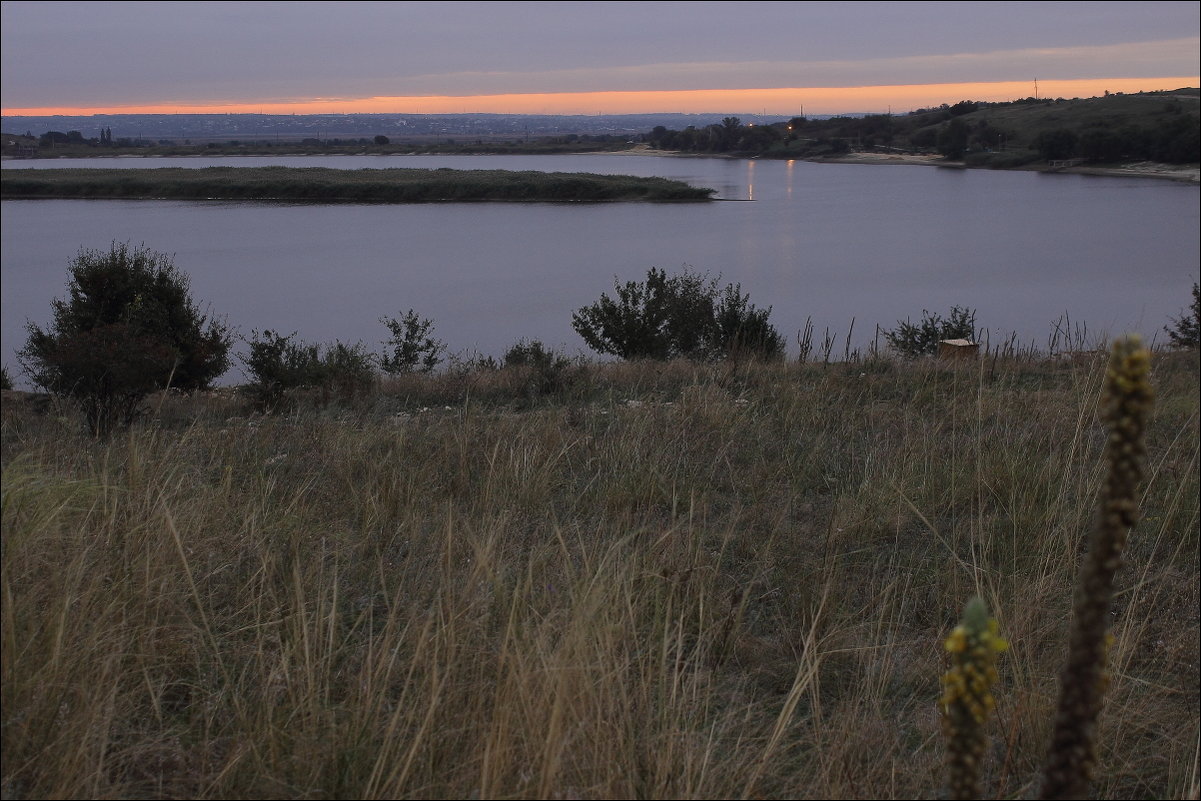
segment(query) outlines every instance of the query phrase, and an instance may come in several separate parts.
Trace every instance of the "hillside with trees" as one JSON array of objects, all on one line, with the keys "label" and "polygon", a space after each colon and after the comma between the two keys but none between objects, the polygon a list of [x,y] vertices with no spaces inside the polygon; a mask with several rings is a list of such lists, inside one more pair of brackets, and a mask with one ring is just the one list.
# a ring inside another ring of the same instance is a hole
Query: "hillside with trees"
[{"label": "hillside with trees", "polygon": [[727,117],[719,124],[675,130],[658,125],[645,138],[656,149],[695,153],[806,159],[841,156],[851,152],[937,153],[972,166],[1005,168],[1052,160],[1076,160],[1099,164],[1142,160],[1178,164],[1201,162],[1199,89],[1186,89],[1135,94],[1112,94],[1088,99],[1042,99],[1033,97],[1002,103],[967,101],[899,114],[875,114],[812,119],[801,117],[768,125],[744,124],[738,117]]}]

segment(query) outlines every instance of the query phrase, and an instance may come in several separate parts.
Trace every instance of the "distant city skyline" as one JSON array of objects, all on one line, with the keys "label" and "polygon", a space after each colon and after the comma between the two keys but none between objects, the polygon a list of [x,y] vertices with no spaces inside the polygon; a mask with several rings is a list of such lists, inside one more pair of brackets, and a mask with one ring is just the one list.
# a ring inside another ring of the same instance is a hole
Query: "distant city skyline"
[{"label": "distant city skyline", "polygon": [[1197,2],[1007,3],[959,5],[942,3],[403,3],[50,3],[7,0],[1,4],[0,106],[5,117],[121,113],[462,113],[585,114],[734,112],[779,115],[904,111],[963,99],[1001,101],[1035,95],[1050,97],[1088,97],[1110,92],[1154,91],[1198,85],[1201,12]]}]

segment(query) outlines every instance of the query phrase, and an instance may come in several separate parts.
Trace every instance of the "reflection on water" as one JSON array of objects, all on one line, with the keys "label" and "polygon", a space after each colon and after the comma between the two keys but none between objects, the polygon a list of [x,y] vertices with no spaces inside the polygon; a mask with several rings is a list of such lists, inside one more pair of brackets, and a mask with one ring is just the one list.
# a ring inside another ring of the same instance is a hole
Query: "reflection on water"
[{"label": "reflection on water", "polygon": [[[791,341],[810,316],[817,328],[845,333],[854,316],[857,342],[871,341],[876,326],[961,304],[973,308],[994,342],[1016,330],[1023,342],[1045,343],[1053,322],[1066,312],[1096,333],[1132,329],[1150,337],[1190,302],[1189,289],[1198,276],[1198,187],[1137,179],[770,161],[597,155],[557,157],[379,157],[297,160],[306,166],[359,165],[529,169],[660,175],[718,189],[721,197],[755,202],[696,204],[502,204],[281,206],[188,201],[3,201],[1,347],[11,372],[27,319],[45,323],[51,299],[64,293],[67,265],[80,247],[105,248],[116,239],[167,252],[192,279],[193,295],[247,334],[252,328],[296,331],[306,341],[361,340],[374,347],[385,335],[377,319],[413,308],[436,321],[436,334],[454,349],[498,355],[519,338],[537,338],[573,352],[584,347],[570,325],[570,311],[592,302],[618,280],[642,279],[651,266],[672,270],[686,264],[740,285]],[[263,160],[221,159],[249,165]]]}]

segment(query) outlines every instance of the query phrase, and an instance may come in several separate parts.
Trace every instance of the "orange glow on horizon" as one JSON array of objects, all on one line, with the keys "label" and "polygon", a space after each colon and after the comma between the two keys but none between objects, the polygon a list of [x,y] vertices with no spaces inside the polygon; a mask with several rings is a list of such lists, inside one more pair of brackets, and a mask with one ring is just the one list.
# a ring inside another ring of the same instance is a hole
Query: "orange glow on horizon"
[{"label": "orange glow on horizon", "polygon": [[[290,101],[207,103],[185,103],[82,107],[0,108],[3,116],[82,116],[112,114],[217,114],[221,113],[308,114],[369,113],[428,114],[481,113],[571,115],[654,113],[734,113],[797,116],[803,106],[807,115],[894,111],[898,113],[962,100],[1007,101],[1035,95],[1034,80],[1007,82],[721,90],[567,92],[563,93],[349,98],[322,98]],[[1039,80],[1037,96],[1047,98],[1097,97],[1107,91],[1129,93],[1201,86],[1200,76],[1122,79]]]}]

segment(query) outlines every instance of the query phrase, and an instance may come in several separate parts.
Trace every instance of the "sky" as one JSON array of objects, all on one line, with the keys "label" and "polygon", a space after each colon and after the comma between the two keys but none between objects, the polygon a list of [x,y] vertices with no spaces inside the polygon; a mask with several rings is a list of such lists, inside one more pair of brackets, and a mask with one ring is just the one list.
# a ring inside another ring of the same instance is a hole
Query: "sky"
[{"label": "sky", "polygon": [[0,105],[5,116],[118,113],[335,113],[339,112],[612,114],[667,112],[795,115],[907,110],[961,100],[1008,100],[1023,97],[1082,97],[1201,85],[1201,2],[976,3],[960,2],[636,2],[463,2],[391,3],[315,2],[12,2],[0,3]]}]

